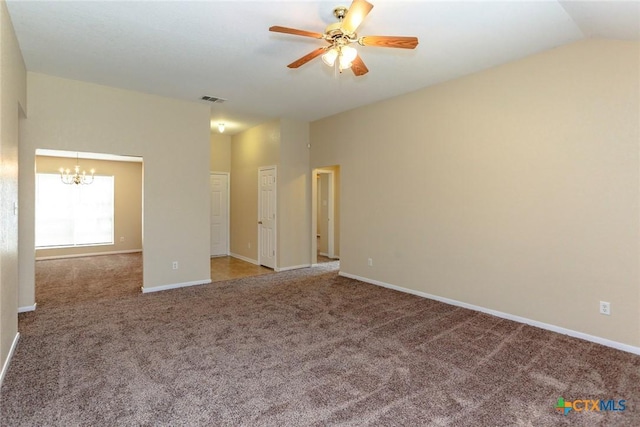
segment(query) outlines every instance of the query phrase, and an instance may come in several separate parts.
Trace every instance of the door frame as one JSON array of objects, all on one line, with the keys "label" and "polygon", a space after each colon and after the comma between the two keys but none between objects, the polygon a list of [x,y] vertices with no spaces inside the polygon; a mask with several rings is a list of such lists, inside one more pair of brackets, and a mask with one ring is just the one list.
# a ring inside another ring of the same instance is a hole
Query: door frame
[{"label": "door frame", "polygon": [[329,169],[317,168],[312,171],[312,203],[312,251],[311,258],[312,264],[317,264],[317,235],[318,217],[317,213],[319,207],[317,203],[318,193],[317,179],[320,174],[328,174],[328,230],[327,234],[328,250],[328,257],[335,260],[335,183],[335,171]]},{"label": "door frame", "polygon": [[277,187],[278,183],[277,165],[273,165],[271,166],[262,166],[258,168],[258,172],[257,181],[258,185],[257,189],[258,194],[257,217],[256,221],[257,239],[257,261],[259,266],[262,265],[261,258],[261,248],[262,246],[260,228],[260,211],[262,199],[260,188],[261,183],[260,178],[262,171],[270,169],[274,169],[275,183],[274,187],[275,209],[275,215],[273,235],[274,235],[274,249],[275,253],[274,258],[274,271],[278,271],[278,258],[279,252],[277,247],[278,237],[277,233],[279,216],[278,209]]},{"label": "door frame", "polygon": [[[231,238],[230,233],[230,219],[231,221],[230,212],[230,186],[231,182],[230,177],[230,172],[226,172],[210,171],[210,179],[212,175],[227,175],[227,239],[226,252],[226,256],[230,256],[230,242]],[[209,222],[211,225],[211,212],[210,210]],[[211,241],[210,243],[209,251],[211,252]]]}]

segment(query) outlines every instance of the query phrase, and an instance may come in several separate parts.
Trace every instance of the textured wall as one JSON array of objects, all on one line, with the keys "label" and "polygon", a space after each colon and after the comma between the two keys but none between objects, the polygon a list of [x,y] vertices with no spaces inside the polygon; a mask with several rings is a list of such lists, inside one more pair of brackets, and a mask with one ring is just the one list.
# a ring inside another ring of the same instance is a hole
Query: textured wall
[{"label": "textured wall", "polygon": [[15,207],[18,202],[18,165],[19,123],[27,109],[26,88],[26,70],[9,15],[4,1],[0,1],[0,243],[0,369],[4,370],[12,344],[17,336],[17,319],[19,275],[18,271],[18,218]]},{"label": "textured wall", "polygon": [[219,172],[230,172],[231,168],[231,136],[217,133],[215,131],[210,134],[210,144],[211,148],[210,161],[210,171]]},{"label": "textured wall", "polygon": [[278,228],[279,268],[310,266],[311,258],[311,172],[309,166],[309,124],[305,122],[281,119],[281,130],[280,165],[278,172]]},{"label": "textured wall", "polygon": [[258,210],[258,167],[277,166],[277,218],[276,239],[277,249],[276,264],[277,268],[299,267],[310,264],[311,244],[311,220],[310,209],[311,203],[308,141],[309,135],[309,123],[283,119],[265,123],[233,136],[231,144],[231,252],[257,262],[258,256],[257,248],[258,242],[257,214]]},{"label": "textured wall", "polygon": [[[24,143],[20,148],[20,172],[21,217],[24,221],[20,236],[21,305],[32,305],[34,300],[33,290],[34,204],[31,196],[34,190],[34,165],[35,149],[40,148],[113,154],[143,157],[143,175],[143,271],[145,288],[210,281],[209,252],[209,187],[210,129],[209,108],[203,105],[28,72],[29,119],[24,122]],[[180,269],[172,270],[172,261],[178,261]]]},{"label": "textured wall", "polygon": [[231,231],[230,252],[258,262],[258,230],[257,226],[258,204],[258,168],[264,166],[278,166],[280,158],[280,123],[278,119],[252,128],[233,136],[231,144],[231,178],[230,193],[231,203],[230,212],[231,216],[230,225]]},{"label": "textured wall", "polygon": [[[340,164],[342,181],[341,270],[346,273],[488,308],[639,347],[640,341],[639,221],[640,59],[638,42],[591,40],[564,46],[460,79],[316,121],[311,124],[311,167]],[[611,302],[612,316],[599,315],[599,300]],[[366,265],[369,257],[373,258],[373,266]]]}]

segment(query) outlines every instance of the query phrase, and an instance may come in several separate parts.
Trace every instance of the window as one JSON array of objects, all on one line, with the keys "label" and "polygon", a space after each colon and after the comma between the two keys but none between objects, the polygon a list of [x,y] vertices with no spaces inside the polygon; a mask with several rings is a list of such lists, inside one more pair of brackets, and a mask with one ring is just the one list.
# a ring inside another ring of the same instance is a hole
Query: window
[{"label": "window", "polygon": [[114,244],[114,176],[96,176],[92,184],[88,185],[68,185],[61,182],[60,175],[56,174],[37,174],[36,181],[36,218],[35,241],[36,248],[67,247],[93,245]]}]

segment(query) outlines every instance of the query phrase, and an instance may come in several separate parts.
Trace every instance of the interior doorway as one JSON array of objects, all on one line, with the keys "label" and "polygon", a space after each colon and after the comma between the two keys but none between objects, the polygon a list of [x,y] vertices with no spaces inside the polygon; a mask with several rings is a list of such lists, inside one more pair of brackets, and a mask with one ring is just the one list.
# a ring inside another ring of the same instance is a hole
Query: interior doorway
[{"label": "interior doorway", "polygon": [[315,169],[313,172],[314,180],[312,180],[312,264],[334,261],[339,259],[339,205],[339,194],[340,168],[336,165]]},{"label": "interior doorway", "polygon": [[[144,177],[142,157],[112,155],[108,154],[37,149],[35,153],[35,247],[34,294],[39,306],[49,303],[58,304],[122,295],[140,293],[142,284],[143,218],[143,195]],[[72,175],[75,167],[86,171],[86,180],[65,180],[59,169],[69,170]],[[95,178],[91,177],[90,169],[95,169]]]}]

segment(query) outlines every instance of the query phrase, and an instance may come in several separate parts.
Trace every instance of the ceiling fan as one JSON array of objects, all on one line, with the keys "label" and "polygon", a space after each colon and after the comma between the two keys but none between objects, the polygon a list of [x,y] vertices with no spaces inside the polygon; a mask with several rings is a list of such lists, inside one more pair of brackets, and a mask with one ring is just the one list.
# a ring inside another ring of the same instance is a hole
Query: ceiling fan
[{"label": "ceiling fan", "polygon": [[374,6],[365,0],[354,0],[348,9],[343,6],[336,7],[333,12],[339,22],[330,25],[325,29],[324,33],[320,33],[279,26],[270,26],[269,31],[322,39],[328,42],[329,46],[319,48],[302,57],[288,65],[289,68],[297,68],[321,55],[324,63],[330,66],[337,66],[340,73],[345,69],[350,68],[356,76],[362,76],[369,71],[358,54],[357,50],[349,45],[354,42],[362,46],[368,46],[413,49],[418,45],[417,37],[393,36],[358,36],[356,30]]}]

